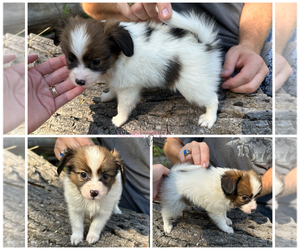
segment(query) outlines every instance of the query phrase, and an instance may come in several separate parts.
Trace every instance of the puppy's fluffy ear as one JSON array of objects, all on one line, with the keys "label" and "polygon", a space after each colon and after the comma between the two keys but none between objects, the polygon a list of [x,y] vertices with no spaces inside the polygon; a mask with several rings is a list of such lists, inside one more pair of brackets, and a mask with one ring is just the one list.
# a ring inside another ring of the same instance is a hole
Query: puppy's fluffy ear
[{"label": "puppy's fluffy ear", "polygon": [[231,170],[229,170],[224,173],[221,178],[221,187],[223,191],[226,196],[229,196],[236,193],[237,191],[237,185],[240,180],[241,180],[241,176],[238,173],[238,172]]},{"label": "puppy's fluffy ear", "polygon": [[74,150],[70,149],[68,149],[68,150],[60,160],[57,171],[59,177],[60,174],[63,170],[66,165],[69,161],[74,155]]},{"label": "puppy's fluffy ear", "polygon": [[120,51],[121,51],[128,57],[129,57],[133,56],[134,52],[134,46],[133,41],[130,34],[128,30],[127,30],[121,25],[117,22],[111,21],[107,21],[105,24],[105,33],[110,39],[110,40],[114,42]]},{"label": "puppy's fluffy ear", "polygon": [[121,158],[119,154],[115,149],[113,152],[112,150],[112,154],[114,158],[115,162],[115,163],[119,168],[121,172],[122,180],[123,187],[125,185],[126,179],[126,175],[124,166]]}]

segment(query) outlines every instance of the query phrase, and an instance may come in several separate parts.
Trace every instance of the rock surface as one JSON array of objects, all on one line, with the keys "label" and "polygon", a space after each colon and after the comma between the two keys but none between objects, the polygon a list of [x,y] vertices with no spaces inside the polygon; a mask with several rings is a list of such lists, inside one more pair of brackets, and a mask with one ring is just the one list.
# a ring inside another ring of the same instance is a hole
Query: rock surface
[{"label": "rock surface", "polygon": [[[67,209],[63,194],[62,183],[64,173],[58,178],[56,171],[57,168],[33,152],[29,151],[28,154],[28,247],[71,247],[70,241],[71,229],[68,217]],[[101,234],[100,240],[92,246],[94,247],[149,247],[149,216],[144,214],[140,214],[127,209],[121,208],[123,215],[112,215]],[[84,224],[85,228],[85,233],[84,240],[90,224],[90,220],[86,219]],[[85,247],[89,246],[85,240],[77,246],[81,247]]]},{"label": "rock surface", "polygon": [[[214,126],[210,129],[198,126],[198,122],[199,116],[205,112],[205,108],[200,108],[194,105],[189,104],[181,94],[172,92],[168,90],[152,89],[143,91],[139,102],[126,123],[119,128],[115,128],[111,122],[112,117],[117,114],[117,104],[116,100],[106,103],[101,103],[100,100],[101,93],[107,88],[102,84],[96,84],[61,108],[46,122],[37,130],[31,134],[37,135],[50,134],[123,134],[121,133],[131,134],[152,133],[158,131],[163,134],[272,134],[272,98],[267,96],[260,90],[253,94],[247,96],[225,91],[221,91],[218,113],[218,119]],[[38,53],[40,57],[35,64],[40,63],[50,58],[61,54],[60,48],[55,46],[52,40],[45,38],[38,37],[29,44],[28,53]],[[36,35],[30,34],[29,39]]]},{"label": "rock surface", "polygon": [[23,158],[12,153],[6,150],[3,150],[3,247],[25,247],[25,182],[25,162]]},{"label": "rock surface", "polygon": [[188,207],[183,212],[183,216],[178,218],[172,223],[173,227],[171,233],[164,233],[162,218],[160,212],[162,206],[155,204],[153,206],[153,247],[272,247],[272,225],[268,218],[263,216],[257,212],[248,215],[238,210],[233,210],[228,213],[228,217],[232,220],[233,224],[234,234],[228,234],[221,231],[211,220],[205,211],[200,208]]}]

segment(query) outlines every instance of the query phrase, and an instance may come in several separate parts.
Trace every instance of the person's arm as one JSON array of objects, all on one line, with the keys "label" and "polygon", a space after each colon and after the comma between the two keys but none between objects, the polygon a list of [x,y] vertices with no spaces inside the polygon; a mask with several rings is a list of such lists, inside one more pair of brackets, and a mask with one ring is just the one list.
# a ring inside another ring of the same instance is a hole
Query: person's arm
[{"label": "person's arm", "polygon": [[[222,85],[223,89],[228,89],[236,93],[243,93],[248,94],[254,92],[260,85],[269,71],[266,65],[260,55],[261,50],[266,39],[269,33],[272,22],[272,3],[245,3],[241,14],[239,30],[239,43],[237,46],[233,46],[226,54],[221,76],[226,80]],[[239,72],[235,77],[230,77],[236,68]]]},{"label": "person's arm", "polygon": [[271,168],[267,170],[265,174],[263,175],[261,180],[262,182],[262,190],[259,196],[261,197],[269,194],[272,193],[272,168],[273,170],[272,166]]},{"label": "person's arm", "polygon": [[293,168],[284,178],[284,190],[278,197],[278,198],[290,195],[297,192],[297,168]]}]

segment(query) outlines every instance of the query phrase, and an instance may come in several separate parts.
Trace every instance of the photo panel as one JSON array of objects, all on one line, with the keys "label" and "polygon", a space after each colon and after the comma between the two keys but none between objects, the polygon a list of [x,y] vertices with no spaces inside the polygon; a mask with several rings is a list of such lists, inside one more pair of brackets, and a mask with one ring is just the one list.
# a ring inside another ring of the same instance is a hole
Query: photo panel
[{"label": "photo panel", "polygon": [[72,137],[61,137],[55,138],[35,137],[28,140],[28,247],[69,247],[73,246],[86,247],[93,245],[95,247],[149,247],[150,223],[150,138],[116,138],[100,137],[94,138]]}]

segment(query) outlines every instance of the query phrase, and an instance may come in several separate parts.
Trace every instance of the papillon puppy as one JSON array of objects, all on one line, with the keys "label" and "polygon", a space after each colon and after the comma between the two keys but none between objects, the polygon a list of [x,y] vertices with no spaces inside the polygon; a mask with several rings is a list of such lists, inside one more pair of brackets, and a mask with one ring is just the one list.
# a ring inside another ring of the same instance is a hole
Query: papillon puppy
[{"label": "papillon puppy", "polygon": [[163,220],[165,233],[170,233],[172,229],[170,222],[170,218],[175,218],[180,215],[184,208],[188,205],[195,205],[201,207],[207,211],[209,216],[222,231],[229,233],[235,233],[231,226],[232,222],[226,215],[229,210],[233,208],[239,208],[246,213],[251,213],[255,211],[257,206],[255,199],[259,196],[262,188],[261,181],[258,175],[253,171],[244,171],[232,169],[213,167],[203,168],[199,165],[192,165],[188,163],[173,166],[167,177],[163,181],[160,192],[160,196],[162,207],[161,213]]},{"label": "papillon puppy", "polygon": [[101,102],[108,102],[115,98],[118,100],[117,115],[111,119],[116,128],[124,124],[140,99],[140,93],[143,88],[168,88],[172,90],[177,90],[191,103],[206,107],[206,113],[201,115],[198,121],[199,125],[211,128],[217,119],[218,101],[217,93],[221,77],[221,53],[218,47],[217,34],[214,28],[214,22],[203,15],[198,15],[194,13],[178,13],[173,10],[171,18],[163,23],[147,22],[138,22],[140,23],[110,21],[102,22],[91,19],[71,18],[65,23],[60,34],[60,45],[66,57],[71,80],[75,85],[87,87],[97,82],[105,82],[110,91],[101,95]]},{"label": "papillon puppy", "polygon": [[118,206],[122,191],[122,186],[125,182],[125,173],[122,161],[117,151],[110,151],[103,147],[97,146],[86,146],[69,149],[67,151],[61,159],[57,170],[58,176],[66,166],[66,176],[64,180],[64,193],[68,208],[69,216],[72,229],[71,244],[76,245],[83,241],[84,229],[84,217],[86,215],[93,219],[88,232],[86,239],[89,244],[93,244],[99,240],[101,231],[113,212],[117,214],[122,214]]}]

